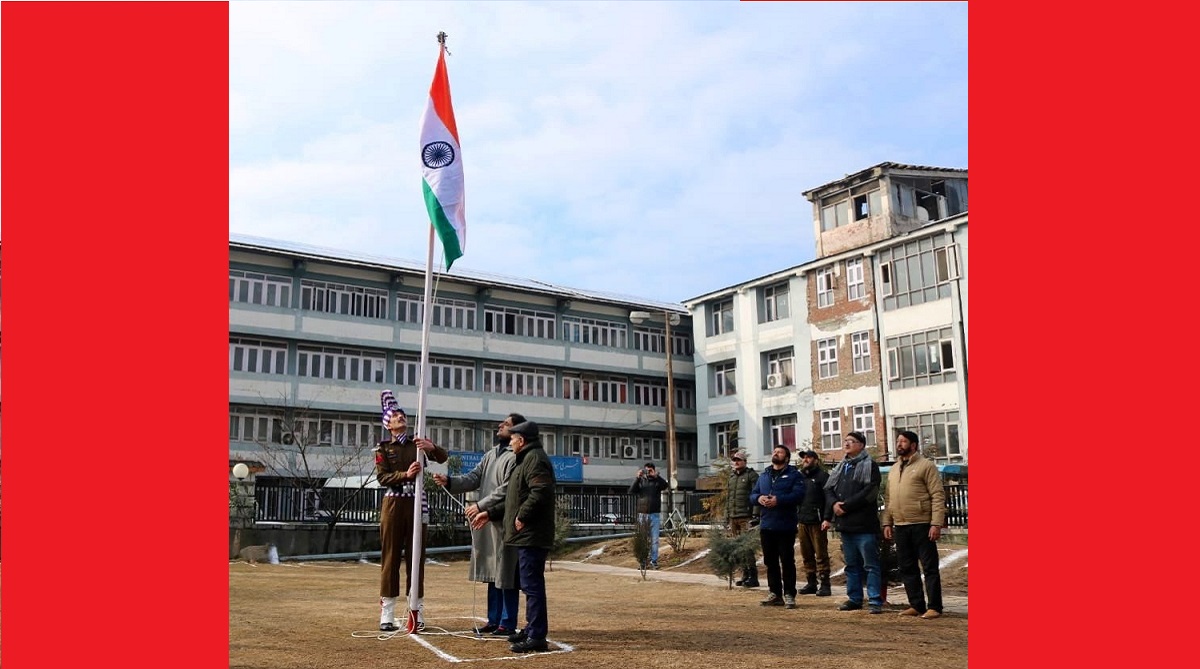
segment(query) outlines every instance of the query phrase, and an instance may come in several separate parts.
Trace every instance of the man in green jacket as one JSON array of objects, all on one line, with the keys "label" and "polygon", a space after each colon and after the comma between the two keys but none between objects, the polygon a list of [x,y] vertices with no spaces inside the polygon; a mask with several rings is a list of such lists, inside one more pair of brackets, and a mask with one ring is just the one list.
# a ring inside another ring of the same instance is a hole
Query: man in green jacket
[{"label": "man in green jacket", "polygon": [[516,464],[509,480],[504,508],[504,538],[507,545],[517,546],[520,590],[526,594],[526,623],[523,629],[507,637],[514,652],[547,651],[548,620],[544,570],[549,551],[553,547],[555,526],[555,478],[553,466],[540,441],[538,425],[530,420],[509,428],[510,446],[515,454]]},{"label": "man in green jacket", "polygon": [[[943,609],[942,601],[937,543],[946,520],[946,509],[944,489],[940,474],[933,462],[921,456],[918,449],[919,436],[911,431],[902,431],[898,437],[896,448],[899,461],[893,465],[888,474],[886,504],[881,523],[885,540],[895,540],[900,573],[910,605],[900,616],[918,616],[929,619],[940,617]],[[922,590],[922,571],[924,575],[924,594]]]},{"label": "man in green jacket", "polygon": [[[732,466],[727,486],[726,515],[728,519],[730,535],[736,537],[747,531],[758,516],[760,507],[750,503],[749,497],[758,479],[758,473],[747,466],[745,451],[737,451],[731,458]],[[743,566],[743,576],[734,584],[743,587],[759,587],[756,559],[749,564]]]}]

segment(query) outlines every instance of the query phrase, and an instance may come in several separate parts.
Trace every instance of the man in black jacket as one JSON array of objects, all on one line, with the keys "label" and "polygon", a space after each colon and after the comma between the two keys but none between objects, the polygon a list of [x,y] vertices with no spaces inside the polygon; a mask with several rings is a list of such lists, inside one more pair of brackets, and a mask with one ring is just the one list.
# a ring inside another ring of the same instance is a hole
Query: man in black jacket
[{"label": "man in black jacket", "polygon": [[[800,452],[801,462],[801,474],[806,481],[805,494],[799,507],[799,523],[800,551],[806,575],[807,584],[797,592],[802,595],[813,594],[819,596],[831,596],[830,575],[830,566],[827,531],[822,526],[825,510],[825,496],[824,487],[828,479],[828,474],[821,465],[818,454],[811,449]],[[820,587],[816,580],[820,577]]]},{"label": "man in black jacket", "polygon": [[[643,522],[648,522],[650,527],[650,545],[649,568],[658,569],[659,542],[661,523],[661,494],[669,485],[667,481],[658,475],[654,463],[648,461],[639,471],[629,489],[629,493],[638,496],[636,507],[637,511],[637,520],[639,528]],[[644,569],[648,565],[639,565]]]},{"label": "man in black jacket", "polygon": [[508,637],[514,652],[547,651],[548,617],[546,600],[545,565],[549,551],[553,547],[555,527],[555,477],[552,463],[542,447],[537,424],[529,420],[509,428],[510,446],[515,454],[516,464],[508,483],[504,508],[504,543],[517,547],[520,589],[526,594],[526,626]]},{"label": "man in black jacket", "polygon": [[882,577],[878,548],[880,529],[878,502],[881,474],[878,466],[865,451],[865,436],[859,432],[849,432],[843,442],[846,457],[831,473],[826,484],[826,514],[821,528],[836,527],[841,537],[847,584],[847,600],[838,607],[842,611],[858,610],[863,608],[863,582],[865,577],[869,611],[874,614],[882,613],[883,598]]}]

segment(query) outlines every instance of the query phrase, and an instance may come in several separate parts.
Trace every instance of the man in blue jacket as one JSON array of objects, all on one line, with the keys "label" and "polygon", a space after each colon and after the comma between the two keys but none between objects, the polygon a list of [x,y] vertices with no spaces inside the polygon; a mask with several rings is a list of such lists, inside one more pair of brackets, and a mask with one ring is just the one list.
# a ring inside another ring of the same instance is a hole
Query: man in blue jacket
[{"label": "man in blue jacket", "polygon": [[785,606],[790,609],[795,609],[796,585],[796,568],[794,551],[798,522],[798,505],[804,494],[805,486],[803,475],[790,463],[791,451],[786,445],[776,445],[772,453],[771,466],[760,475],[750,495],[750,504],[761,506],[760,539],[770,592],[766,600],[760,602],[764,606]]}]

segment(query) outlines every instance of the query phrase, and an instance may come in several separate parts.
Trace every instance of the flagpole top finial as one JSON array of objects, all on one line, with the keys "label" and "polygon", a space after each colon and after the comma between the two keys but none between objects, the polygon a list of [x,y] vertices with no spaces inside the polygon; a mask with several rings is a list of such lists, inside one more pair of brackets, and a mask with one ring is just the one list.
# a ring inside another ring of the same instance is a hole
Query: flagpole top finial
[{"label": "flagpole top finial", "polygon": [[440,45],[445,46],[447,34],[443,31],[440,31],[437,35],[437,40]]}]

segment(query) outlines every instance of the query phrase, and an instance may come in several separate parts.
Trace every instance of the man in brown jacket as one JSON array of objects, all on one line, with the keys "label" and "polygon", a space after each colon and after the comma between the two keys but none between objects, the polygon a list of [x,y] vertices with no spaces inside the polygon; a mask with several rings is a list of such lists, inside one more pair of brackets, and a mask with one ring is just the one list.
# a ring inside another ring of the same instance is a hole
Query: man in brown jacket
[{"label": "man in brown jacket", "polygon": [[[886,540],[895,540],[900,573],[910,605],[900,616],[918,616],[929,619],[940,617],[943,609],[942,601],[937,543],[946,519],[945,495],[941,476],[933,462],[921,456],[918,450],[919,436],[911,431],[903,431],[898,436],[896,449],[899,460],[888,472],[886,504],[881,525]],[[924,594],[922,590],[922,571],[924,575]]]},{"label": "man in brown jacket", "polygon": [[[399,595],[399,572],[402,552],[405,559],[406,571],[406,596],[411,590],[415,503],[416,505],[415,485],[418,477],[424,476],[418,455],[420,450],[439,464],[448,460],[448,452],[425,438],[410,438],[407,431],[407,417],[396,401],[391,390],[382,392],[383,422],[391,435],[375,448],[375,472],[380,485],[387,488],[382,504],[380,520],[381,556],[381,604],[380,631],[393,632],[400,630],[394,621],[396,601]],[[418,598],[423,598],[424,565],[428,516],[426,500],[422,499],[422,553],[416,557],[422,567],[419,573]],[[416,625],[412,632],[423,631],[424,620],[418,607]]]}]

